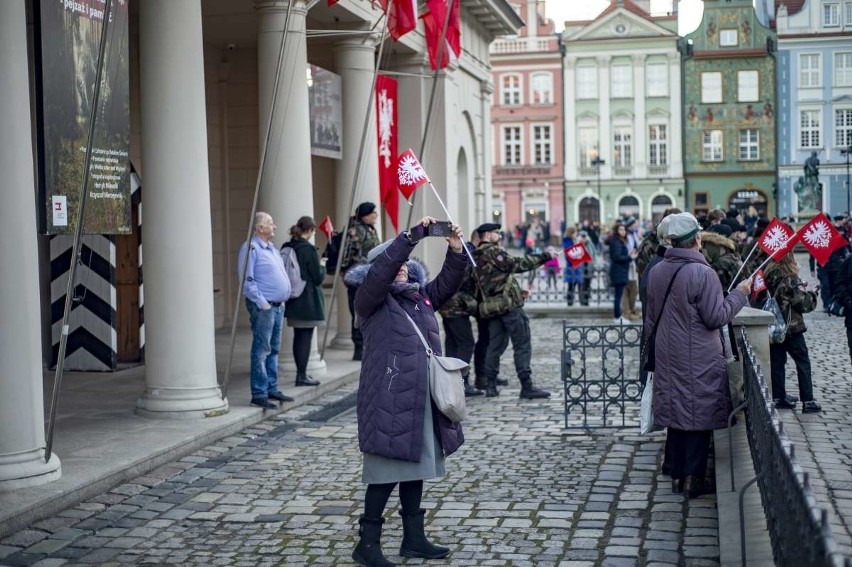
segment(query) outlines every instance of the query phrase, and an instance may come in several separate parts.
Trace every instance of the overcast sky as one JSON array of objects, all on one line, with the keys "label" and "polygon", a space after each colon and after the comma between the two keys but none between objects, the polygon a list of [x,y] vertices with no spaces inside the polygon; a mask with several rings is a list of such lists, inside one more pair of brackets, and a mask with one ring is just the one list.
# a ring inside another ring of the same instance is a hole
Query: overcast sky
[{"label": "overcast sky", "polygon": [[[547,16],[555,21],[557,31],[562,30],[564,20],[574,20],[593,19],[610,4],[610,0],[546,0],[546,8]],[[683,35],[692,32],[700,23],[703,10],[703,4],[701,0],[682,0],[680,4],[679,33]],[[652,13],[667,12],[671,9],[672,0],[651,0],[651,7]]]}]

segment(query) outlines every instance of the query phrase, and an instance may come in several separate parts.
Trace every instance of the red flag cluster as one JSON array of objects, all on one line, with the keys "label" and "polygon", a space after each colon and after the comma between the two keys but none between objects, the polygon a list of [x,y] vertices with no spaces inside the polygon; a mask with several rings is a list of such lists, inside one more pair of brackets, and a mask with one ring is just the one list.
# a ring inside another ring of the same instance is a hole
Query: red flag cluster
[{"label": "red flag cluster", "polygon": [[591,262],[592,258],[585,246],[581,242],[563,250],[567,260],[571,263],[575,269],[584,263]]},{"label": "red flag cluster", "polygon": [[396,159],[398,148],[398,132],[397,128],[398,106],[397,92],[398,88],[397,81],[384,75],[378,75],[376,89],[376,105],[378,144],[379,174],[380,199],[394,228],[398,232],[399,197],[397,192],[396,173]]},{"label": "red flag cluster", "polygon": [[797,242],[801,242],[814,257],[820,265],[824,266],[833,252],[847,244],[846,238],[841,235],[823,213],[819,213],[796,232],[776,218],[767,227],[758,242],[762,250],[775,260],[779,260],[792,250]]}]

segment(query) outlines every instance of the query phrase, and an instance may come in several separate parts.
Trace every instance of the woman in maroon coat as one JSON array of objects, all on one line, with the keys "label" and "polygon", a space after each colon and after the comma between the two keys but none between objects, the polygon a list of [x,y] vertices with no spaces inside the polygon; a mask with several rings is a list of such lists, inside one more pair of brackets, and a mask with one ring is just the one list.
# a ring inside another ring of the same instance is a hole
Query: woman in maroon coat
[{"label": "woman in maroon coat", "polygon": [[[657,328],[655,348],[656,366],[653,385],[653,411],[655,423],[668,428],[666,459],[670,465],[674,491],[686,491],[690,498],[712,492],[705,479],[711,430],[724,428],[732,408],[720,329],[729,323],[746,303],[752,279],[745,280],[728,296],[724,298],[719,278],[703,257],[698,222],[689,212],[667,216],[661,223],[672,244],[663,259],[648,275],[648,301],[645,337]],[[671,281],[671,290],[666,301],[665,295]]]},{"label": "woman in maroon coat", "polygon": [[[424,530],[424,510],[420,507],[424,480],[441,477],[444,473],[444,457],[456,451],[464,441],[461,424],[455,424],[435,408],[429,389],[427,352],[412,323],[416,325],[435,353],[441,353],[440,336],[435,312],[458,291],[465,278],[468,259],[462,250],[463,236],[458,227],[454,227],[454,235],[447,239],[449,246],[443,268],[436,278],[428,284],[425,266],[408,258],[419,240],[410,231],[374,248],[368,255],[369,263],[350,269],[345,276],[345,284],[357,290],[354,301],[356,324],[364,335],[364,349],[357,404],[359,445],[363,455],[362,481],[367,485],[364,514],[360,519],[360,540],[351,557],[360,565],[381,566],[395,565],[383,557],[380,542],[384,508],[394,488],[398,485],[404,530],[400,554],[406,557],[433,559],[446,557],[451,550],[428,542]],[[424,227],[435,220],[427,217],[420,222]]]}]

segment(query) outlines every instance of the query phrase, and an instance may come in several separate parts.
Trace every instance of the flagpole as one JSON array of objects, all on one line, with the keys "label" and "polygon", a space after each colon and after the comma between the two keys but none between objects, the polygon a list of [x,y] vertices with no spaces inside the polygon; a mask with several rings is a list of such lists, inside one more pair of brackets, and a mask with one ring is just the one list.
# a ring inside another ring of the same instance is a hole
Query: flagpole
[{"label": "flagpole", "polygon": [[[437,65],[433,77],[433,81],[423,134],[421,141],[420,151],[418,155],[422,161],[425,152],[428,135],[430,131],[431,120],[437,93],[438,79],[440,74],[447,34],[455,0],[448,0],[448,6],[447,13],[443,27],[437,57]],[[407,224],[407,228],[412,225],[414,209],[414,204],[411,200]]]},{"label": "flagpole", "polygon": [[778,248],[770,254],[768,258],[752,273],[750,277],[754,277],[757,273],[759,271],[772,259],[774,258],[775,254],[783,249],[787,249],[789,242],[783,246]]},{"label": "flagpole", "polygon": [[728,289],[727,288],[727,293],[730,293],[736,283],[738,278],[740,275],[755,251],[759,243],[759,239],[756,239],[754,245],[744,261],[742,262],[740,267],[738,271],[734,277]]},{"label": "flagpole", "polygon": [[341,245],[338,255],[338,265],[333,278],[332,289],[320,353],[320,360],[324,360],[324,356],[328,338],[331,318],[337,295],[337,290],[342,270],[340,264],[344,258],[349,238],[349,215],[353,212],[355,199],[362,168],[363,158],[370,122],[373,115],[372,111],[375,104],[375,95],[380,65],[384,49],[389,17],[384,12],[384,22],[380,38],[374,73],[360,142],[360,146],[353,176],[353,181],[348,208],[345,216],[342,231]]},{"label": "flagpole", "polygon": [[[429,185],[433,191],[441,206],[444,211],[447,215],[448,220],[453,224],[456,224],[452,217],[433,184],[430,180]],[[463,247],[473,266],[476,267],[476,263],[470,251],[467,246],[466,247],[463,242]]]}]

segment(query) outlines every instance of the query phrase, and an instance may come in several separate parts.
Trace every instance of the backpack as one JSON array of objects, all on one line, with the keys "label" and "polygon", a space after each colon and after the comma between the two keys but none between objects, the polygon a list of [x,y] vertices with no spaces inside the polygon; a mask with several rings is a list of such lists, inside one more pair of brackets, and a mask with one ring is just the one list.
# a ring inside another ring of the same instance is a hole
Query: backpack
[{"label": "backpack", "polygon": [[325,250],[324,257],[327,258],[326,268],[326,272],[333,275],[337,271],[340,254],[340,250],[342,242],[342,232],[335,232],[328,242]]},{"label": "backpack", "polygon": [[306,281],[302,279],[300,266],[299,265],[295,248],[288,246],[282,246],[281,250],[281,254],[291,286],[290,300],[299,297],[303,292],[306,286]]}]

